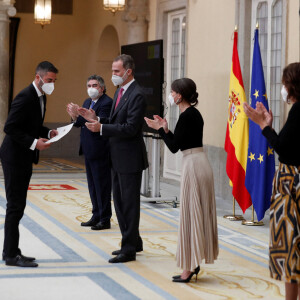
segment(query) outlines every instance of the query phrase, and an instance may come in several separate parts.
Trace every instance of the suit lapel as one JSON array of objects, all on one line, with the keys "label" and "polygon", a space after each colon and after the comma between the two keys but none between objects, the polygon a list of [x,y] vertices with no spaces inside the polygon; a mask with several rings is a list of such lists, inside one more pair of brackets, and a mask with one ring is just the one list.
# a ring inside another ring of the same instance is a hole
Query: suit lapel
[{"label": "suit lapel", "polygon": [[83,105],[84,108],[89,109],[90,105],[91,107],[92,99],[90,98],[86,100]]},{"label": "suit lapel", "polygon": [[102,103],[102,99],[103,101],[102,97],[103,99],[104,93],[97,101],[93,108],[94,112],[95,111],[100,108],[100,107]]},{"label": "suit lapel", "polygon": [[113,112],[111,116],[112,117],[118,113],[118,112],[126,102],[128,99],[130,95],[130,94],[135,87],[136,85],[136,81],[134,81],[128,88],[121,98],[119,103],[115,110],[114,109],[118,94],[119,90],[119,88],[117,91],[114,100],[113,104],[113,108],[112,112]]},{"label": "suit lapel", "polygon": [[114,113],[114,110],[117,99],[117,98],[119,91],[120,88],[118,88],[115,93],[114,96],[113,102],[110,114],[110,117],[111,119]]}]

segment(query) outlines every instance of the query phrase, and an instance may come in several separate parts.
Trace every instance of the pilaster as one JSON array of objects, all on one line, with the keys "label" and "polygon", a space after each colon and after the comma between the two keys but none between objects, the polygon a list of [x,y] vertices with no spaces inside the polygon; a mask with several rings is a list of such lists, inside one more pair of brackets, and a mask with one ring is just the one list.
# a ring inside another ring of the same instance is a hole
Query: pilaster
[{"label": "pilaster", "polygon": [[13,5],[15,1],[7,0],[0,0],[0,144],[4,137],[3,128],[7,117],[8,109],[9,80],[9,21],[10,23],[9,17],[16,15],[16,10]]},{"label": "pilaster", "polygon": [[147,41],[148,25],[149,19],[149,15],[148,0],[129,0],[125,11],[123,15],[123,20],[128,23],[128,39],[127,43],[130,44],[143,42]]}]

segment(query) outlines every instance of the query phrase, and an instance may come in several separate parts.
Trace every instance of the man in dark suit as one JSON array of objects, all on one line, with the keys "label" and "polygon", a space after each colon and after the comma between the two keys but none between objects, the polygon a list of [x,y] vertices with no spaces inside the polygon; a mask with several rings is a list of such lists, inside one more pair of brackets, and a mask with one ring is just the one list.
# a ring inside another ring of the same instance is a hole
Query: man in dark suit
[{"label": "man in dark suit", "polygon": [[[87,129],[85,125],[86,121],[82,116],[78,115],[78,105],[71,103],[67,105],[67,111],[73,120],[76,127],[81,127],[80,144],[79,155],[83,154],[85,158],[85,162],[88,185],[92,206],[92,216],[90,220],[86,222],[82,222],[80,226],[91,226],[91,230],[99,230],[108,229],[111,227],[110,220],[112,214],[111,209],[111,180],[109,158],[109,145],[108,138],[103,137]],[[91,75],[87,81],[87,92],[90,97],[84,101],[83,108],[92,109],[99,118],[106,118],[109,116],[112,105],[112,99],[106,95],[106,89],[104,79],[97,75]]]},{"label": "man in dark suit", "polygon": [[55,130],[51,130],[43,125],[46,109],[46,99],[45,94],[51,94],[54,89],[54,85],[58,71],[50,62],[44,61],[39,64],[36,69],[34,81],[19,93],[12,102],[8,117],[3,130],[6,134],[0,149],[0,156],[4,175],[7,204],[4,233],[4,237],[3,260],[5,260],[6,265],[24,267],[36,267],[39,265],[34,262],[35,258],[22,255],[19,245],[19,223],[24,213],[28,188],[32,173],[32,163],[38,164],[39,155],[39,151],[47,149],[51,144],[44,143],[59,133]]},{"label": "man in dark suit", "polygon": [[112,68],[112,80],[114,84],[120,86],[115,94],[112,108],[109,119],[100,118],[100,123],[91,112],[82,108],[78,111],[90,121],[85,125],[93,132],[98,132],[105,137],[109,137],[112,169],[112,175],[113,195],[115,208],[122,236],[121,249],[112,252],[115,257],[109,260],[110,263],[118,263],[136,260],[136,253],[143,250],[142,240],[139,234],[140,204],[140,191],[142,175],[142,171],[148,167],[147,155],[142,132],[143,120],[146,110],[146,99],[141,88],[134,79],[134,62],[131,56],[122,54],[113,61]]}]

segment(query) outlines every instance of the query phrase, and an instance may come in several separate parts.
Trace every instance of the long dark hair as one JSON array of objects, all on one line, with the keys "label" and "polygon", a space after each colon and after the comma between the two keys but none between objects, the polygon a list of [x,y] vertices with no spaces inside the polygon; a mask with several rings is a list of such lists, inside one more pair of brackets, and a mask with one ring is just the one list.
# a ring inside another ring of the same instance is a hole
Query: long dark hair
[{"label": "long dark hair", "polygon": [[175,80],[174,80],[171,85],[171,89],[175,92],[181,94],[182,98],[193,106],[196,106],[198,103],[198,97],[197,88],[195,82],[189,78],[183,78]]}]

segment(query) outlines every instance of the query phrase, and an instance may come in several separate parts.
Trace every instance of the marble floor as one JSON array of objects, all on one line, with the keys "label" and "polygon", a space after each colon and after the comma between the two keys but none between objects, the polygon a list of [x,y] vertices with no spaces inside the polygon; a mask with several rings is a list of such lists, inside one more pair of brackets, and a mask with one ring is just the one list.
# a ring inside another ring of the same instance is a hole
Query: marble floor
[{"label": "marble floor", "polygon": [[[0,300],[32,300],[127,299],[221,299],[284,299],[284,283],[269,278],[268,263],[268,226],[266,217],[264,226],[258,227],[244,226],[239,222],[233,222],[223,218],[224,214],[232,212],[232,204],[217,198],[218,228],[220,252],[218,260],[213,264],[203,264],[197,281],[193,278],[189,284],[172,283],[171,277],[181,272],[176,266],[175,259],[179,213],[179,207],[175,208],[165,203],[150,203],[145,201],[141,202],[141,215],[140,230],[144,243],[144,252],[138,253],[136,261],[123,264],[109,264],[108,260],[112,251],[119,248],[120,234],[114,210],[112,218],[112,228],[101,232],[80,226],[80,222],[89,220],[91,207],[84,171],[56,172],[52,171],[47,173],[38,172],[34,173],[28,193],[27,206],[20,227],[21,234],[20,247],[25,255],[36,256],[39,268],[19,268],[5,266],[3,262],[0,263]],[[0,178],[0,245],[3,241],[3,230],[6,204],[3,179]],[[161,182],[162,195],[179,196],[179,187],[169,182]],[[246,218],[251,217],[251,212],[247,212]]]}]

